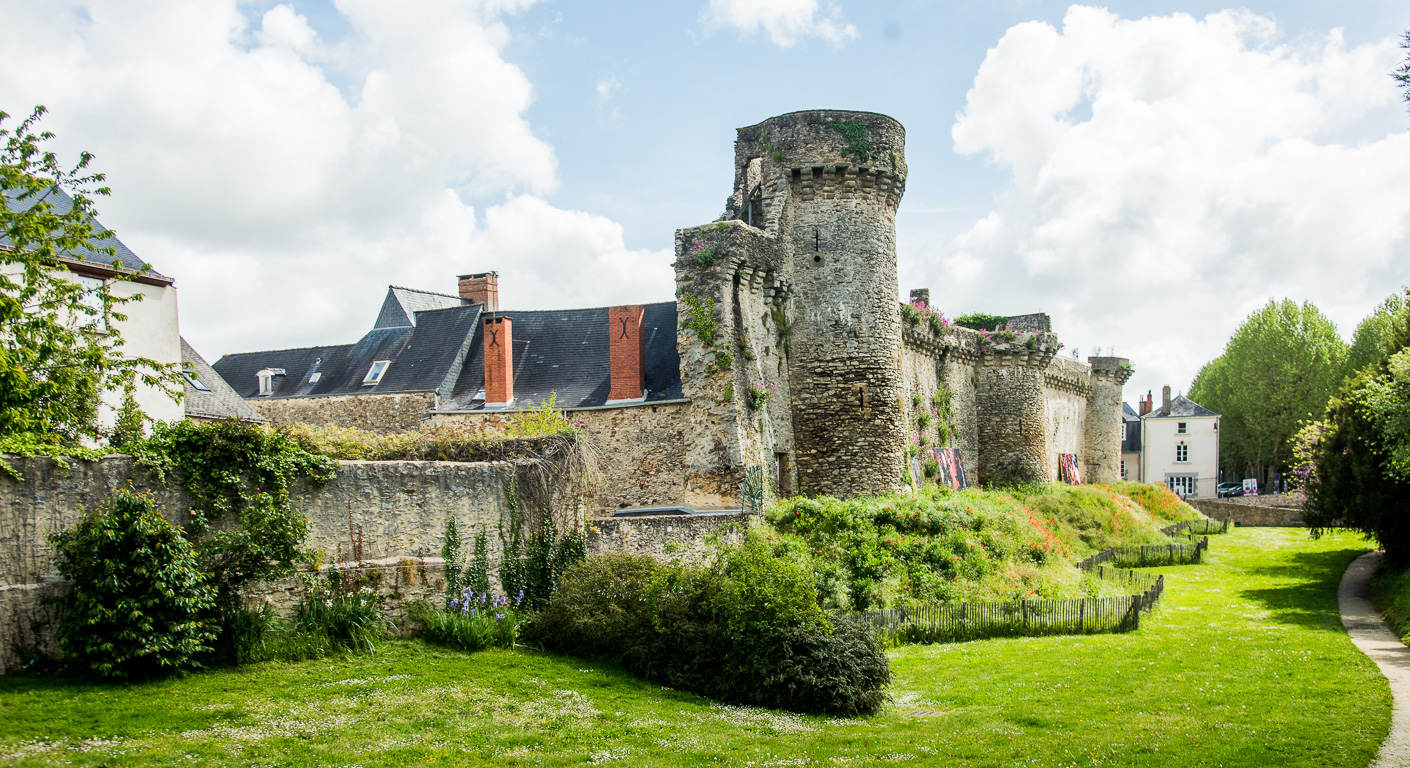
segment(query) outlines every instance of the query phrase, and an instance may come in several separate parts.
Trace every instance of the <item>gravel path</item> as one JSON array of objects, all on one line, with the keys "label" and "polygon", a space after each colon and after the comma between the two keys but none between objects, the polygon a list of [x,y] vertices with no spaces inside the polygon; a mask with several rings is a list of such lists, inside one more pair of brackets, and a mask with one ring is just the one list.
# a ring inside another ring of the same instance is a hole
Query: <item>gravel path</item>
[{"label": "gravel path", "polygon": [[1383,553],[1371,552],[1356,559],[1342,577],[1338,590],[1339,606],[1342,622],[1355,645],[1376,663],[1389,682],[1394,699],[1391,729],[1370,768],[1410,768],[1410,647],[1405,646],[1389,629],[1370,600],[1370,579]]}]

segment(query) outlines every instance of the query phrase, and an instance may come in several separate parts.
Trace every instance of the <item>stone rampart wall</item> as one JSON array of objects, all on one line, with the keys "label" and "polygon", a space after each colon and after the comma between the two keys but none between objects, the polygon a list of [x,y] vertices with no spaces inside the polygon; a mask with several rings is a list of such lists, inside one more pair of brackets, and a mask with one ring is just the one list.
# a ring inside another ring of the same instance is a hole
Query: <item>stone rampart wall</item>
[{"label": "stone rampart wall", "polygon": [[384,434],[414,430],[418,428],[435,406],[435,393],[378,394],[274,399],[253,399],[245,401],[262,415],[279,425],[297,422],[326,426],[354,427]]},{"label": "stone rampart wall", "polygon": [[714,548],[714,541],[737,542],[747,529],[753,516],[746,513],[718,513],[712,514],[602,518],[590,521],[588,528],[588,551],[590,556],[609,552],[624,551],[648,555],[666,560],[679,558],[692,563],[702,563],[708,559]]},{"label": "stone rampart wall", "polygon": [[1231,519],[1240,525],[1255,527],[1300,527],[1306,525],[1303,519],[1303,510],[1299,507],[1275,506],[1240,502],[1232,499],[1186,499],[1188,503],[1210,518],[1221,520]]},{"label": "stone rampart wall", "polygon": [[[608,514],[620,508],[666,504],[686,504],[699,507],[726,507],[732,500],[722,493],[714,477],[705,477],[687,460],[688,435],[694,427],[690,415],[693,404],[685,402],[569,410],[568,417],[581,425],[586,435],[584,444],[596,457],[598,476],[583,499],[592,514]],[[512,413],[473,412],[434,415],[431,421],[491,426],[500,424],[512,417]]]}]

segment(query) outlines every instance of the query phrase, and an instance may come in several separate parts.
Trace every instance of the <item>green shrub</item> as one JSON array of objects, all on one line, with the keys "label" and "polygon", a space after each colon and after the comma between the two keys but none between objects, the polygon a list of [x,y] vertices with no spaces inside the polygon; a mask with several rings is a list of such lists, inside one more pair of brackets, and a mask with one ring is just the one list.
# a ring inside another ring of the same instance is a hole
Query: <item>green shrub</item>
[{"label": "green shrub", "polygon": [[467,588],[447,609],[440,609],[425,601],[415,601],[408,606],[408,617],[420,626],[414,633],[428,642],[468,651],[474,651],[489,647],[512,648],[516,646],[526,618],[517,601],[502,596],[476,592]]},{"label": "green shrub", "polygon": [[680,563],[662,564],[642,555],[614,554],[593,558],[568,570],[551,603],[533,624],[533,637],[552,650],[582,656],[611,658],[635,674],[656,682],[725,701],[799,711],[847,715],[874,712],[883,704],[890,671],[878,641],[866,630],[848,622],[832,623],[819,607],[813,574],[789,552],[790,545],[752,531],[741,544],[720,550],[709,567],[697,568]]},{"label": "green shrub", "polygon": [[72,582],[72,588],[63,598],[57,638],[72,664],[104,678],[123,679],[151,677],[200,666],[196,658],[210,649],[216,633],[208,618],[214,604],[214,591],[199,568],[194,550],[178,528],[157,513],[150,498],[119,488],[99,509],[81,519],[75,527],[51,537],[59,556],[56,565],[60,575]]},{"label": "green shrub", "polygon": [[386,622],[381,614],[375,579],[358,579],[344,573],[330,572],[325,582],[311,581],[307,592],[298,607],[294,622],[294,629],[297,633],[325,638],[330,649],[341,651],[375,653],[375,643],[386,635]]},{"label": "green shrub", "polygon": [[954,324],[974,330],[1001,331],[1008,322],[1008,317],[983,313],[972,313],[955,318]]}]

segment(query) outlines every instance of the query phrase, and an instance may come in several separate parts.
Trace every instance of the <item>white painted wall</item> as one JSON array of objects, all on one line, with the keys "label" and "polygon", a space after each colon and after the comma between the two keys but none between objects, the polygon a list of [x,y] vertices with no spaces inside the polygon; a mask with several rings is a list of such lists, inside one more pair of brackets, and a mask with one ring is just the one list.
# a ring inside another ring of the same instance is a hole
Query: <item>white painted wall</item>
[{"label": "white painted wall", "polygon": [[[181,354],[177,296],[174,286],[156,286],[124,281],[113,281],[109,286],[115,297],[141,295],[141,299],[116,308],[117,312],[127,316],[127,320],[113,323],[125,342],[121,350],[126,357],[147,357],[162,363],[180,365]],[[134,396],[138,405],[150,419],[165,421],[175,421],[184,418],[184,410],[181,404],[158,389],[145,386],[138,382]],[[106,427],[112,426],[116,408],[120,405],[122,392],[106,392],[99,410],[99,421]]]},{"label": "white painted wall", "polygon": [[[1142,418],[1141,480],[1150,483],[1165,483],[1168,475],[1196,474],[1197,478],[1195,498],[1213,498],[1217,496],[1218,474],[1219,416],[1151,418]],[[1176,462],[1176,446],[1183,443],[1188,446],[1188,462]],[[1177,432],[1180,422],[1186,425],[1186,433],[1181,434]]]}]

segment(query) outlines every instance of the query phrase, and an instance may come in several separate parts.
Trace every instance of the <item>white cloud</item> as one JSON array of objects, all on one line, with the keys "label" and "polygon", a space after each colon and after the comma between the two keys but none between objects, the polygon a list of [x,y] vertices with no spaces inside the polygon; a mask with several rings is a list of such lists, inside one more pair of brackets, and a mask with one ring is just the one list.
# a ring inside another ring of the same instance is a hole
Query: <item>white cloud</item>
[{"label": "white cloud", "polygon": [[1138,369],[1127,395],[1167,383],[1183,389],[1201,364],[1218,354],[1239,321],[1270,298],[1311,299],[1349,335],[1355,323],[1395,288],[1410,281],[1410,136],[1388,73],[1399,58],[1394,39],[1349,48],[1336,30],[1320,38],[1280,43],[1275,22],[1243,11],[1226,11],[1198,19],[1183,14],[1126,21],[1103,9],[1072,6],[1060,30],[1036,21],[1015,26],[988,52],[952,130],[957,152],[982,155],[1013,174],[993,210],[956,239],[926,246],[912,270],[937,287],[937,303],[961,311],[1048,311],[1068,345],[1115,347]]},{"label": "white cloud", "polygon": [[[658,300],[671,296],[670,254],[627,250],[619,226],[601,217],[556,209],[542,198],[558,185],[555,154],[523,117],[533,97],[528,78],[500,55],[510,36],[502,16],[533,4],[527,0],[427,1],[414,13],[374,0],[337,0],[351,33],[330,45],[291,6],[276,6],[257,19],[243,17],[239,0],[134,3],[100,0],[40,6],[20,0],[0,0],[0,108],[17,114],[40,102],[52,111],[43,126],[57,133],[66,156],[92,149],[115,194],[100,205],[106,223],[158,270],[178,278],[184,332],[209,359],[230,351],[356,340],[369,326],[387,283],[454,292],[456,273],[498,268],[506,304],[527,308]],[[506,201],[478,211],[462,198],[489,195]]]},{"label": "white cloud", "polygon": [[763,32],[776,45],[782,48],[792,47],[804,38],[814,37],[839,47],[858,36],[855,26],[842,20],[840,9],[819,0],[710,0],[701,15],[707,29],[732,28],[744,36],[750,36]]}]

